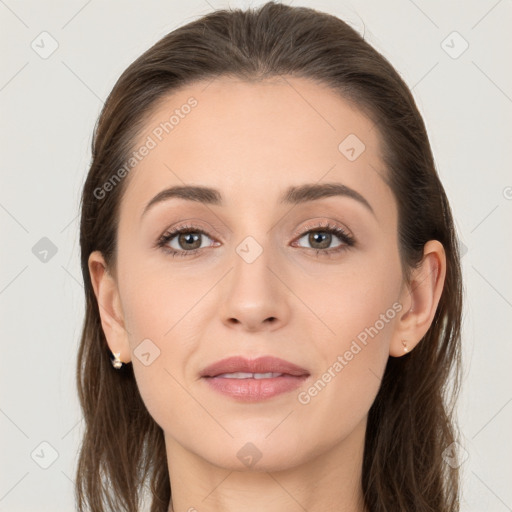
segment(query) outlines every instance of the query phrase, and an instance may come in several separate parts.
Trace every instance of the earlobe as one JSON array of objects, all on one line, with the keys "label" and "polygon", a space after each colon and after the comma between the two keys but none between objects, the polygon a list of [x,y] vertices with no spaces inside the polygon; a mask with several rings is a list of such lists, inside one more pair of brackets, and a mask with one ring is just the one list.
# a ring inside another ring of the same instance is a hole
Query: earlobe
[{"label": "earlobe", "polygon": [[431,325],[436,312],[443,289],[446,272],[446,257],[444,248],[438,240],[431,240],[425,244],[423,258],[419,266],[413,270],[409,286],[405,287],[401,297],[400,303],[411,305],[397,320],[394,334],[390,346],[390,356],[399,357],[411,351],[424,337]]},{"label": "earlobe", "polygon": [[108,270],[102,254],[98,251],[93,251],[90,255],[88,261],[89,272],[96,299],[97,299],[101,323],[107,342],[112,353],[120,353],[119,358],[124,363],[131,361],[131,355],[118,288],[115,280]]}]

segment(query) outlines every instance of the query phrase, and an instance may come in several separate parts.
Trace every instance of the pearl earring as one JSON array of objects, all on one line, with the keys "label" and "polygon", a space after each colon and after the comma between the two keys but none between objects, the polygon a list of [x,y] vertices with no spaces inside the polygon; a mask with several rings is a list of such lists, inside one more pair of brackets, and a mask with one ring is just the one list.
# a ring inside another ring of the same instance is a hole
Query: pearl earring
[{"label": "pearl earring", "polygon": [[119,369],[123,366],[123,362],[119,359],[120,353],[120,352],[116,353],[113,353],[114,358],[111,360],[112,364],[115,369]]},{"label": "pearl earring", "polygon": [[402,340],[402,344],[404,348],[404,352],[408,352],[407,344],[406,340]]}]

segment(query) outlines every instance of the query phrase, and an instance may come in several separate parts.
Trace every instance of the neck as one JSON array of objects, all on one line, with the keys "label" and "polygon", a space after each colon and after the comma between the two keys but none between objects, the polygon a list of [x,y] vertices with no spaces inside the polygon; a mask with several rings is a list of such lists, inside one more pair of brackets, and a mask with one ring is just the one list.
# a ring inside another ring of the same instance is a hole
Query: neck
[{"label": "neck", "polygon": [[266,471],[226,469],[215,465],[189,451],[172,438],[165,436],[172,496],[168,512],[232,512],[239,511],[242,505],[245,512],[282,512],[282,510],[302,512],[323,512],[336,510],[338,512],[366,512],[363,499],[361,482],[364,439],[366,424],[366,418],[351,434],[337,445],[328,447],[321,453],[297,466]]}]

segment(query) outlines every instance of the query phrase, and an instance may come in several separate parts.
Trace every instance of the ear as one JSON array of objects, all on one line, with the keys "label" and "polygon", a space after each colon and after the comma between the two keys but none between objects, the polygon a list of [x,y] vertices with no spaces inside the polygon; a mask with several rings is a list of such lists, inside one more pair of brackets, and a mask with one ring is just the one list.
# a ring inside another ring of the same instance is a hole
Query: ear
[{"label": "ear", "polygon": [[[393,336],[390,346],[390,356],[399,357],[411,351],[421,340],[427,332],[431,325],[443,290],[446,272],[446,256],[442,244],[436,240],[431,240],[425,244],[423,257],[419,266],[413,270],[410,284],[404,287],[400,297],[400,302],[403,307],[402,311],[396,322]],[[404,343],[407,350],[404,350]]]},{"label": "ear", "polygon": [[109,273],[103,257],[101,251],[93,251],[90,255],[88,261],[89,271],[94,291],[99,307],[99,311],[102,327],[108,344],[110,349],[113,353],[120,353],[119,358],[124,363],[131,361],[131,352],[128,340],[128,335],[125,325],[117,284],[113,276]]}]

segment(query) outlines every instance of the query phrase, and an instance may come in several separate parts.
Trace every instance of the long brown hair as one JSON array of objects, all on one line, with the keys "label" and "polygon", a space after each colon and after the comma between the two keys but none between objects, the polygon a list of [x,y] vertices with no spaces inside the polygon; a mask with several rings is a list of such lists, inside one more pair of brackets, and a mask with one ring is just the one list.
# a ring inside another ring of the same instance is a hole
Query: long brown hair
[{"label": "long brown hair", "polygon": [[424,243],[435,238],[443,244],[448,262],[443,292],[430,329],[414,350],[401,358],[389,358],[377,397],[369,412],[364,451],[362,483],[366,506],[370,512],[455,512],[459,510],[459,477],[456,465],[444,462],[443,453],[459,437],[453,412],[460,385],[460,343],[462,288],[458,246],[451,211],[435,167],[425,125],[408,88],[391,64],[346,23],[334,16],[304,7],[293,7],[270,2],[255,10],[218,10],[172,31],[126,68],[107,99],[96,126],[92,146],[92,163],[82,192],[80,238],[86,310],[77,364],[77,387],[86,425],[76,473],[76,492],[79,511],[139,510],[146,492],[151,497],[151,512],[167,512],[171,495],[163,432],[147,411],[139,393],[131,364],[120,370],[113,370],[88,269],[88,257],[93,250],[101,251],[111,272],[115,267],[119,205],[127,182],[124,178],[106,194],[98,192],[128,160],[138,134],[160,98],[190,83],[223,75],[254,81],[284,75],[308,78],[327,85],[356,106],[374,122],[383,143],[387,178],[397,200],[399,213],[398,230],[402,264],[406,278],[422,258]]}]

